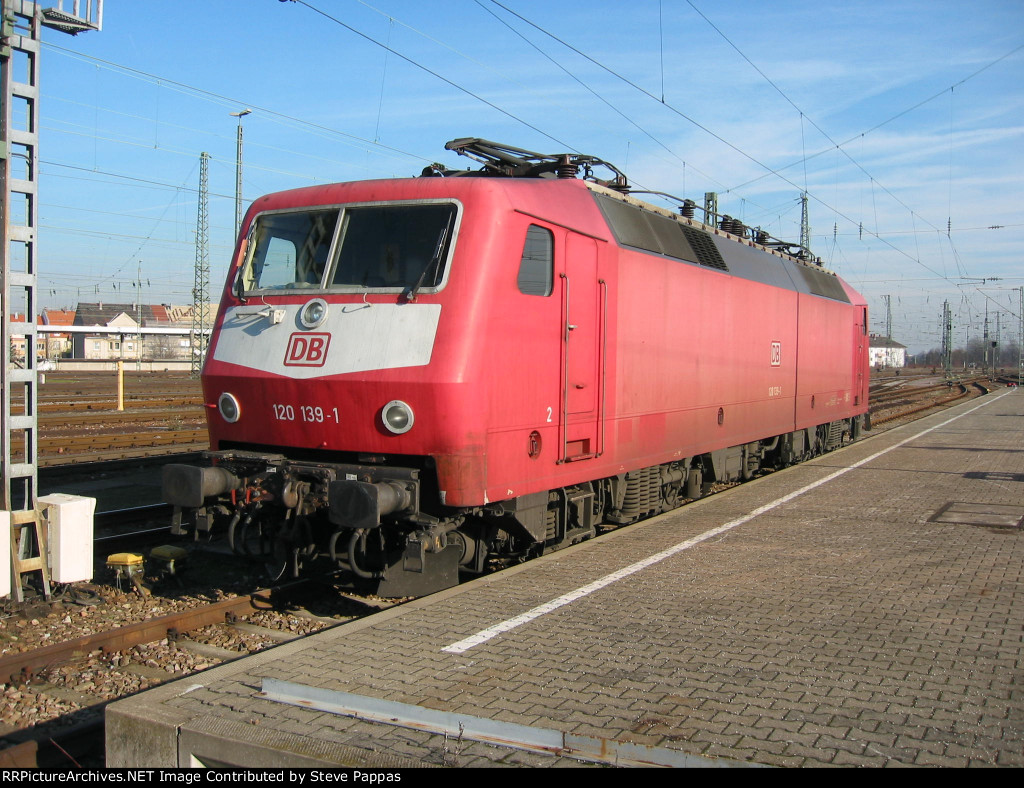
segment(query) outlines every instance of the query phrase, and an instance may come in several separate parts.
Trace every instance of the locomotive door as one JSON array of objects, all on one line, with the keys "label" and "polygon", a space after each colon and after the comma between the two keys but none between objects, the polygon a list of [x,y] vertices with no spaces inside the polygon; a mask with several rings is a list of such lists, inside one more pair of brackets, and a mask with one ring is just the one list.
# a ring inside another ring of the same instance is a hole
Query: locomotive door
[{"label": "locomotive door", "polygon": [[597,273],[597,243],[595,239],[568,231],[565,238],[564,271],[560,276],[562,292],[563,350],[562,395],[562,443],[559,461],[565,462],[596,457],[603,451],[603,389],[602,372],[606,292],[604,283],[599,281]]},{"label": "locomotive door", "polygon": [[854,369],[856,384],[855,405],[863,405],[867,403],[868,399],[866,388],[865,371],[868,367],[868,353],[866,345],[868,341],[867,307],[859,307],[857,311],[858,315],[854,328],[855,332],[854,345],[858,348],[854,361]]}]

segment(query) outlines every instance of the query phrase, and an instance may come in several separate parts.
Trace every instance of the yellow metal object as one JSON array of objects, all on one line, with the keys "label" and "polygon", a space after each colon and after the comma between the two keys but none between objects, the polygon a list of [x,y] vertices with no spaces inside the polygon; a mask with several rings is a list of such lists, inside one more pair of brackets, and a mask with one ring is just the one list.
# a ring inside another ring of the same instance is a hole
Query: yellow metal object
[{"label": "yellow metal object", "polygon": [[187,557],[188,551],[183,548],[171,545],[164,545],[153,549],[150,553],[150,558],[165,561],[180,561]]},{"label": "yellow metal object", "polygon": [[107,566],[112,569],[142,569],[144,562],[144,556],[140,554],[126,552],[108,555]]},{"label": "yellow metal object", "polygon": [[183,548],[171,545],[164,545],[155,548],[150,552],[149,557],[151,561],[154,561],[162,565],[164,574],[172,576],[175,576],[181,567],[181,565],[188,556],[188,551]]},{"label": "yellow metal object", "polygon": [[149,590],[143,583],[145,573],[144,558],[141,554],[126,552],[108,555],[107,567],[114,572],[118,587],[120,590],[120,580],[125,579],[129,580],[134,588],[143,596],[148,596]]}]

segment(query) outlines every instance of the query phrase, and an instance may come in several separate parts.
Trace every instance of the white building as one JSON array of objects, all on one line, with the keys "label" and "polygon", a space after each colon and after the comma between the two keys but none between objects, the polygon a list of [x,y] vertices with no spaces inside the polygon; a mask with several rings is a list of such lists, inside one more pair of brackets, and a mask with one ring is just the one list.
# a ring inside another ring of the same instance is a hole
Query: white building
[{"label": "white building", "polygon": [[869,337],[870,341],[869,348],[869,361],[871,366],[897,368],[905,367],[907,360],[906,347],[890,338],[874,334]]}]

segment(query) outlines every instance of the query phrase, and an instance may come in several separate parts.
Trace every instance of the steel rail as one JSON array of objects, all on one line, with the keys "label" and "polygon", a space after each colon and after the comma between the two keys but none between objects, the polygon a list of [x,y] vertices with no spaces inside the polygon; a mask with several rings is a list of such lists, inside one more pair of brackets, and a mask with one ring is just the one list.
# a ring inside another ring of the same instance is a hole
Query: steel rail
[{"label": "steel rail", "polygon": [[80,448],[88,454],[105,450],[148,447],[185,446],[200,443],[208,440],[207,428],[197,429],[171,430],[147,430],[130,433],[109,433],[74,436],[41,438],[38,442],[38,450],[41,455],[54,456]]},{"label": "steel rail", "polygon": [[968,391],[967,386],[963,384],[958,384],[961,390],[959,394],[944,399],[936,400],[920,406],[906,410],[899,411],[883,417],[877,418],[872,414],[872,425],[875,426],[891,421],[945,405],[963,398],[967,395]]},{"label": "steel rail", "polygon": [[156,422],[170,424],[176,422],[202,422],[205,426],[205,415],[203,411],[167,410],[127,408],[123,411],[94,409],[84,412],[57,412],[40,415],[39,422],[41,430],[49,432],[66,431],[90,424],[108,424],[115,423],[119,426],[129,427]]},{"label": "steel rail", "polygon": [[99,463],[138,459],[166,458],[197,454],[209,448],[209,442],[204,433],[202,441],[178,445],[136,446],[119,449],[71,454],[67,453],[40,458],[38,467],[50,469],[95,462]]},{"label": "steel rail", "polygon": [[[40,400],[38,406],[39,413],[66,413],[77,414],[83,412],[116,411],[117,405],[116,399],[106,396],[89,399],[78,397],[73,399],[69,396],[62,395]],[[197,413],[204,413],[202,397],[181,397],[145,398],[126,396],[124,402],[125,407],[124,414],[136,410],[147,410],[177,408],[194,408]]]},{"label": "steel rail", "polygon": [[69,662],[98,650],[106,654],[117,652],[134,646],[167,638],[171,640],[177,639],[181,633],[218,623],[229,623],[236,617],[260,610],[273,608],[273,595],[296,584],[287,585],[223,600],[195,609],[183,611],[125,626],[105,632],[91,634],[63,643],[0,657],[0,682],[12,684],[26,683],[41,671]]}]

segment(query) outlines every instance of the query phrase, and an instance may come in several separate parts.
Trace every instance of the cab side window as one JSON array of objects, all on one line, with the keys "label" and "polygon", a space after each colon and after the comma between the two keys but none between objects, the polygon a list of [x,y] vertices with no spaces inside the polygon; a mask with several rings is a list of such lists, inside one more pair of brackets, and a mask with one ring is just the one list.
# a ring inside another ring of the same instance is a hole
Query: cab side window
[{"label": "cab side window", "polygon": [[554,239],[551,231],[536,225],[530,225],[527,232],[517,279],[519,291],[525,295],[549,296],[553,288],[553,255]]}]

